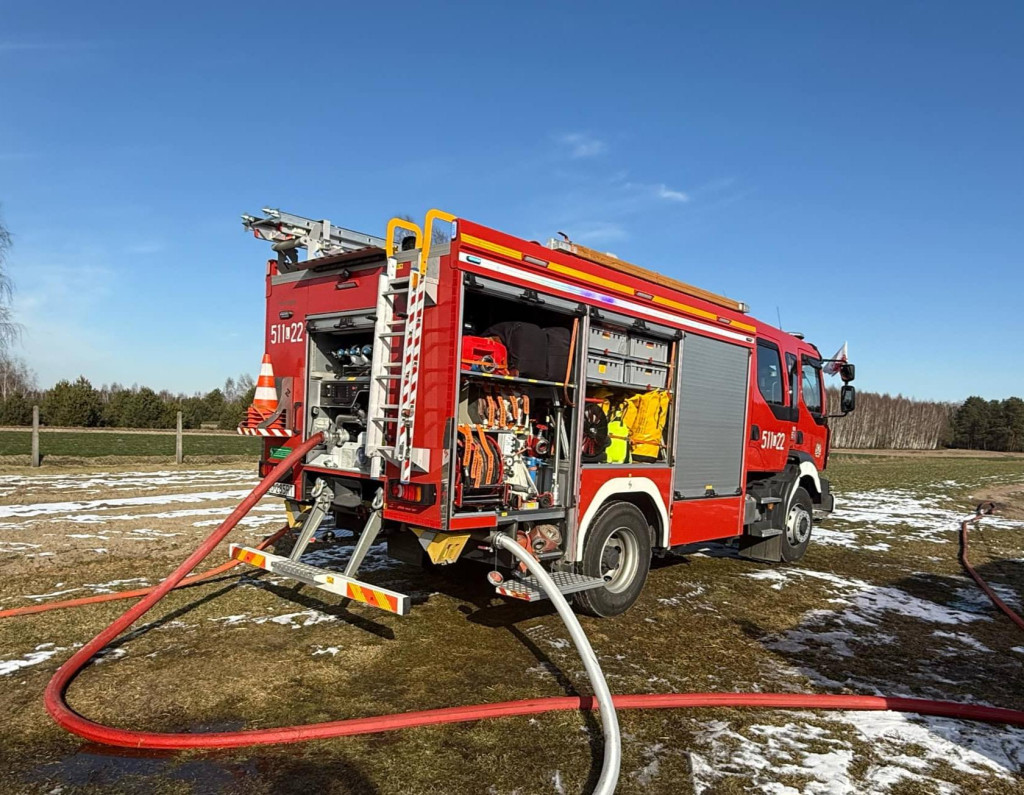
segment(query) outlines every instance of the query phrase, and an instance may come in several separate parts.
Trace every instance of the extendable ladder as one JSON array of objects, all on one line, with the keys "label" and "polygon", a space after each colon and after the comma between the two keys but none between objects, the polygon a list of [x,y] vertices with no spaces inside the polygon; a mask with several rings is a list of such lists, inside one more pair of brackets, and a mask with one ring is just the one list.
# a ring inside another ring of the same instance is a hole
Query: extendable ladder
[{"label": "extendable ladder", "polygon": [[[429,467],[429,449],[413,447],[420,366],[420,358],[424,310],[436,300],[436,276],[429,275],[430,245],[434,220],[455,221],[454,216],[432,209],[427,215],[425,240],[419,227],[402,219],[392,219],[388,226],[386,245],[388,253],[387,268],[380,278],[376,313],[366,445],[367,455],[374,457],[370,474],[378,478],[383,472],[384,459],[399,467],[401,483],[409,483],[414,468],[425,472]],[[399,228],[412,232],[415,237],[416,248],[395,256],[394,235]],[[391,386],[398,381],[398,403],[387,402],[394,391]],[[399,264],[408,261],[408,276],[398,276]],[[389,443],[389,430],[393,427],[393,442]]]},{"label": "extendable ladder", "polygon": [[254,236],[272,243],[272,249],[282,255],[280,262],[282,272],[286,272],[299,263],[298,248],[306,248],[308,259],[349,252],[368,247],[384,248],[384,242],[381,238],[335,226],[325,219],[319,221],[288,213],[272,208],[263,208],[264,218],[246,214],[241,215],[244,228],[253,232]]}]

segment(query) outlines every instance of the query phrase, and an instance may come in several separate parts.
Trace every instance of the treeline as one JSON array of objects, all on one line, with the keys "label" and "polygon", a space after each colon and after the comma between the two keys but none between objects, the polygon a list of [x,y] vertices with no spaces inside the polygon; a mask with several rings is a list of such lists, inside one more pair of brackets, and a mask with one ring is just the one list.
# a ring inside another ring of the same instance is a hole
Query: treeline
[{"label": "treeline", "polygon": [[[948,446],[952,438],[951,421],[958,407],[952,403],[915,400],[898,395],[858,392],[856,409],[852,414],[831,421],[833,447],[869,449],[935,449]],[[839,413],[839,389],[829,388],[828,399],[830,413]]]},{"label": "treeline", "polygon": [[191,429],[203,427],[234,429],[243,419],[255,392],[251,376],[244,375],[236,379],[228,378],[223,388],[189,396],[137,386],[125,387],[118,384],[96,388],[83,376],[72,382],[63,379],[48,390],[36,390],[32,384],[16,383],[0,365],[0,426],[31,425],[33,405],[40,405],[40,420],[44,425],[69,427],[175,428],[177,411],[183,413],[183,427]]},{"label": "treeline", "polygon": [[1018,397],[1011,397],[1001,401],[989,400],[973,395],[958,407],[952,420],[950,447],[1008,452],[1024,452],[1024,400]]},{"label": "treeline", "polygon": [[[1006,452],[1024,452],[1024,399],[1011,397],[1001,401],[972,396],[960,404],[914,400],[900,396],[865,392],[858,393],[856,412],[831,422],[833,447],[845,448],[910,449],[936,449],[946,447]],[[830,413],[839,411],[839,389],[829,389]]]},{"label": "treeline", "polygon": [[[256,391],[251,375],[243,374],[238,379],[228,378],[223,387],[203,394],[184,395],[137,386],[107,385],[96,388],[83,376],[72,382],[64,379],[48,390],[37,390],[32,372],[19,360],[0,357],[0,426],[31,425],[33,405],[40,405],[41,421],[50,426],[79,427],[174,428],[178,410],[182,411],[184,428],[214,427],[233,430],[243,419]],[[1000,401],[973,396],[961,404],[915,400],[898,395],[859,392],[855,413],[831,421],[834,448],[929,449],[948,447],[997,451],[1024,451],[1024,401],[1016,396]],[[828,389],[829,413],[839,412],[839,389]]]}]

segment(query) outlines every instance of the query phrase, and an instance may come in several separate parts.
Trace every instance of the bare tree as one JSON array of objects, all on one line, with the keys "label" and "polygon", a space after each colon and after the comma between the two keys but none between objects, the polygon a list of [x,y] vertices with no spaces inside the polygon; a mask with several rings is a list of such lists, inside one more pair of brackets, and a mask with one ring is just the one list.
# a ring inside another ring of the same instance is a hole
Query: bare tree
[{"label": "bare tree", "polygon": [[12,303],[13,299],[13,283],[8,275],[6,265],[8,253],[12,245],[12,237],[0,215],[0,352],[6,351],[20,336],[21,327],[14,319]]},{"label": "bare tree", "polygon": [[10,352],[0,352],[0,400],[4,400],[15,394],[28,395],[36,390],[36,382],[35,375],[23,360],[10,355]]},{"label": "bare tree", "polygon": [[[914,400],[898,395],[862,392],[857,395],[857,410],[852,414],[832,421],[832,446],[840,448],[916,449],[937,449],[949,443],[951,435],[951,420],[957,407],[952,403]],[[839,412],[839,390],[831,387],[828,391],[830,412]]]}]

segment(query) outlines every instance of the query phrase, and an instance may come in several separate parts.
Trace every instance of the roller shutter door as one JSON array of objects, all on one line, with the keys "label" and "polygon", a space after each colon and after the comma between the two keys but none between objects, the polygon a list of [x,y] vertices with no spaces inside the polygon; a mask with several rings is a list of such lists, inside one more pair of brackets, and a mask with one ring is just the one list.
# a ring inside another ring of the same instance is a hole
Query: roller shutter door
[{"label": "roller shutter door", "polygon": [[719,496],[740,494],[742,479],[742,459],[746,435],[747,386],[749,370],[749,350],[744,347],[692,334],[686,334],[681,346],[679,387],[677,392],[676,445],[673,483],[677,498],[704,497],[708,486]]}]

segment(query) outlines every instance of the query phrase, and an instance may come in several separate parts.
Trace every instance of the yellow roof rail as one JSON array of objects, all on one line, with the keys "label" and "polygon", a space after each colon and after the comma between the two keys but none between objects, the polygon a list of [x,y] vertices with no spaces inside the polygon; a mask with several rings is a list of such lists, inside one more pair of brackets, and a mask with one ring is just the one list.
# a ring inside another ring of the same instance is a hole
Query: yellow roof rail
[{"label": "yellow roof rail", "polygon": [[750,310],[746,303],[728,298],[646,269],[621,259],[572,242],[553,239],[548,242],[548,248],[567,252],[581,258],[609,268],[689,295],[737,312],[746,313]]}]

